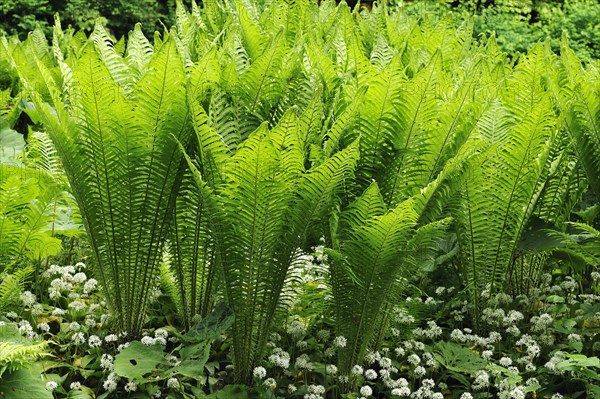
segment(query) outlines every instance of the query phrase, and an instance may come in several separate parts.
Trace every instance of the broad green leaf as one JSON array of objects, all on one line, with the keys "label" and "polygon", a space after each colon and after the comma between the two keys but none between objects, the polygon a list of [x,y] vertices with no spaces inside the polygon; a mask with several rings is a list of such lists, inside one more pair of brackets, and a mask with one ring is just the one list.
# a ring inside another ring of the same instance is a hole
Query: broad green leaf
[{"label": "broad green leaf", "polygon": [[45,383],[40,374],[28,368],[22,368],[11,372],[4,373],[0,382],[0,396],[4,399],[23,399],[27,398],[44,399],[53,399],[53,394],[49,391],[45,389]]},{"label": "broad green leaf", "polygon": [[156,373],[160,374],[161,366],[166,366],[166,361],[161,346],[157,344],[152,346],[145,345],[138,341],[132,341],[130,345],[118,354],[115,358],[115,366],[114,370],[119,376],[140,381],[145,381],[150,380],[148,375],[152,373]]}]

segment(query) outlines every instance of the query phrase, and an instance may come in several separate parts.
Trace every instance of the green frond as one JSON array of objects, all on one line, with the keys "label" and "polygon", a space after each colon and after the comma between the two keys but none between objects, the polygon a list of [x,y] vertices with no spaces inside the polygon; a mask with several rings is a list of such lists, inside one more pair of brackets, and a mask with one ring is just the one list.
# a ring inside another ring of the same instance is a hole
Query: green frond
[{"label": "green frond", "polygon": [[[394,209],[382,215],[364,218],[352,217],[347,219],[348,226],[343,233],[344,240],[340,240],[339,249],[341,257],[332,260],[331,271],[331,278],[334,298],[333,305],[336,318],[336,333],[348,338],[348,344],[339,357],[340,368],[345,374],[355,364],[360,362],[370,342],[374,336],[377,317],[392,288],[392,283],[402,268],[399,260],[406,250],[406,243],[411,236],[418,217],[412,206],[412,200],[407,200]],[[363,200],[355,205],[353,212],[357,215],[368,215],[373,211],[358,208],[364,208],[370,204],[372,200]],[[368,197],[377,197],[377,189],[373,188],[366,191]],[[359,283],[354,283],[355,278]]]}]

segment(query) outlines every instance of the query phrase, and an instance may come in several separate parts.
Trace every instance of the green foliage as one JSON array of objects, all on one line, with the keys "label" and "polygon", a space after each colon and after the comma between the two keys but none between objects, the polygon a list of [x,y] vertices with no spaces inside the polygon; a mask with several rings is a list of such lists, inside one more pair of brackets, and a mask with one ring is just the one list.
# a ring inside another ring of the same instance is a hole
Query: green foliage
[{"label": "green foliage", "polygon": [[[80,57],[61,68],[64,94],[59,94],[61,88],[52,76],[41,75],[52,100],[48,104],[40,94],[34,97],[35,109],[29,112],[44,124],[55,144],[72,187],[72,192],[79,205],[95,256],[97,271],[107,294],[107,300],[116,313],[119,325],[133,335],[139,334],[144,316],[148,293],[157,284],[155,272],[163,241],[166,236],[177,190],[181,157],[177,142],[186,143],[191,132],[187,117],[184,68],[173,39],[165,41],[155,53],[139,50],[126,58],[118,54],[102,27],[98,26],[89,40],[81,49]],[[133,60],[144,61],[145,68],[139,72],[132,64]]]},{"label": "green foliage", "polygon": [[438,0],[418,0],[404,5],[408,13],[424,18],[438,19],[450,13],[455,20],[461,20],[468,15],[474,19],[474,36],[478,37],[482,34],[488,37],[494,33],[502,49],[511,55],[525,54],[536,42],[548,40],[554,52],[560,50],[561,37],[565,31],[571,39],[571,47],[581,57],[587,59],[600,59],[600,48],[597,43],[600,36],[600,6],[597,2],[590,0],[552,1],[520,0],[501,0],[489,1],[467,0],[456,1]]},{"label": "green foliage", "polygon": [[[222,314],[229,325],[235,382],[250,382],[253,368],[261,364],[273,326],[296,302],[292,299],[298,261],[323,237],[325,289],[314,296],[331,302],[316,309],[332,313],[336,333],[348,341],[336,359],[344,375],[384,340],[399,302],[432,271],[455,272],[469,299],[475,329],[485,331],[484,311],[505,287],[520,293],[537,283],[543,270],[563,254],[579,254],[581,275],[598,259],[591,254],[598,231],[579,225],[586,233],[567,235],[572,212],[588,187],[598,196],[597,67],[582,63],[565,43],[559,58],[548,45],[537,44],[515,64],[501,51],[501,39],[492,35],[481,44],[472,39],[478,22],[465,21],[456,29],[451,18],[419,22],[385,3],[363,12],[332,3],[227,1],[193,5],[190,12],[178,3],[176,28],[148,40],[137,24],[126,40],[114,41],[100,23],[89,37],[55,28],[51,47],[38,29],[22,42],[3,40],[8,66],[18,75],[23,106],[35,124],[48,130],[77,201],[92,246],[95,269],[118,327],[139,338],[160,281],[177,307],[188,346],[177,349],[183,365],[169,372],[192,378],[194,361],[206,368],[209,349],[194,321],[207,315],[224,298],[234,315]],[[158,357],[164,349],[135,345],[119,359],[119,374],[145,382],[168,367]],[[51,172],[59,170],[43,137],[32,134],[28,162]],[[458,373],[470,372],[457,361],[460,350],[439,347],[448,370]],[[544,247],[531,244],[545,227],[561,238]],[[13,133],[5,133],[11,151],[21,150]],[[323,320],[307,311],[301,321],[313,325]],[[506,12],[523,13],[527,11],[506,3]],[[140,370],[127,370],[133,359]]]}]

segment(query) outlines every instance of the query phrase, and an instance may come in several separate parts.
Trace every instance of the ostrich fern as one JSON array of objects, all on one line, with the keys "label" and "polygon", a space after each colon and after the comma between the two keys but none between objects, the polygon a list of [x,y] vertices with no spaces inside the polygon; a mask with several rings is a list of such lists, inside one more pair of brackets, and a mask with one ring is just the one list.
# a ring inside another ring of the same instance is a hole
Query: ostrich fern
[{"label": "ostrich fern", "polygon": [[62,87],[50,76],[46,77],[45,84],[53,94],[49,103],[40,95],[34,96],[35,110],[32,115],[41,120],[55,144],[79,207],[93,249],[95,269],[105,290],[107,300],[120,327],[135,337],[141,333],[150,291],[158,285],[156,271],[163,243],[168,231],[182,172],[182,156],[177,142],[187,143],[192,131],[186,99],[187,76],[173,36],[169,36],[153,50],[139,32],[139,26],[133,31],[126,56],[122,57],[115,49],[102,27],[98,26],[81,50],[80,56],[69,58],[61,69]]}]

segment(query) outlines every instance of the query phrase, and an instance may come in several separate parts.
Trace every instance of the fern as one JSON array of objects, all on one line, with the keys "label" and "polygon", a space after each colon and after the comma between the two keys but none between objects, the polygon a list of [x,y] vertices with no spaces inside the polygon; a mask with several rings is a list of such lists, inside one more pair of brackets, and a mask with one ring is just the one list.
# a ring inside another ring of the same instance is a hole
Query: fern
[{"label": "fern", "polygon": [[67,108],[55,97],[55,110],[50,109],[39,96],[35,98],[35,115],[41,118],[56,146],[80,209],[93,249],[97,272],[105,288],[108,302],[115,313],[119,326],[134,336],[138,335],[142,327],[149,291],[156,282],[154,276],[163,241],[166,236],[177,190],[181,156],[175,141],[188,142],[191,130],[187,113],[185,87],[186,78],[183,64],[172,39],[167,39],[152,56],[139,80],[134,79],[139,72],[130,70],[124,59],[112,48],[111,43],[102,29],[98,26],[73,68],[73,95],[68,99],[71,106]]}]

